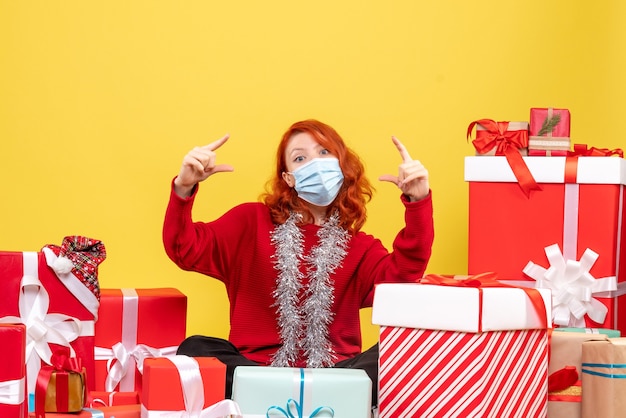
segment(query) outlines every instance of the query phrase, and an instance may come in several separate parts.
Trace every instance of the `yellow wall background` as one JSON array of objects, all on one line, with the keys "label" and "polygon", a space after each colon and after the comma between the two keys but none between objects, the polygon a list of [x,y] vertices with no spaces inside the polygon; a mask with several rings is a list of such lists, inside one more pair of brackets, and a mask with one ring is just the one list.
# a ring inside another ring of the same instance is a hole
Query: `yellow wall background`
[{"label": "yellow wall background", "polygon": [[[275,145],[286,128],[297,119],[316,118],[333,125],[362,157],[377,189],[365,229],[390,245],[402,222],[402,208],[394,186],[376,181],[380,174],[395,173],[400,159],[389,138],[394,134],[429,168],[435,203],[436,238],[429,273],[466,273],[467,255],[467,186],[463,179],[463,158],[475,151],[465,138],[466,126],[475,119],[528,120],[530,107],[566,107],[572,112],[571,140],[609,149],[623,146],[621,125],[626,94],[623,19],[626,3],[616,0],[592,3],[557,0],[446,0],[431,2],[411,0],[377,1],[164,1],[22,1],[0,0],[0,163],[1,185],[0,250],[39,250],[44,244],[59,244],[65,235],[80,234],[103,240],[109,253],[100,270],[101,287],[176,287],[189,296],[188,334],[228,336],[228,307],[222,284],[194,273],[182,272],[166,257],[161,242],[161,224],[171,182],[186,151],[230,133],[232,138],[218,153],[219,162],[235,165],[236,172],[210,178],[203,186],[193,213],[198,220],[211,220],[235,204],[257,199],[271,168]],[[377,329],[370,324],[370,310],[362,312],[366,346],[375,342]]]}]

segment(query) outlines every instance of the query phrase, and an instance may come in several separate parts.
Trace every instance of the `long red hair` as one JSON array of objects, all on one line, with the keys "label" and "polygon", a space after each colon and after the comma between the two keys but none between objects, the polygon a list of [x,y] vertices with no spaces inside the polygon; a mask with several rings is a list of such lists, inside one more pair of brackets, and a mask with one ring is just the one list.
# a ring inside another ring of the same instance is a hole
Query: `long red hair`
[{"label": "long red hair", "polygon": [[345,145],[344,141],[336,131],[328,125],[313,119],[293,123],[284,134],[277,148],[276,159],[276,169],[271,179],[267,182],[266,191],[262,196],[262,200],[269,207],[273,221],[278,224],[284,223],[292,211],[303,213],[306,222],[312,221],[313,217],[304,202],[297,197],[297,192],[286,183],[282,177],[282,173],[287,171],[285,159],[285,152],[288,143],[292,136],[298,133],[307,133],[313,136],[318,143],[332,154],[337,157],[344,176],[344,182],[336,199],[327,209],[327,214],[338,211],[341,226],[354,233],[361,229],[367,219],[366,203],[370,201],[374,191],[373,187],[365,175],[364,166],[357,154]]}]

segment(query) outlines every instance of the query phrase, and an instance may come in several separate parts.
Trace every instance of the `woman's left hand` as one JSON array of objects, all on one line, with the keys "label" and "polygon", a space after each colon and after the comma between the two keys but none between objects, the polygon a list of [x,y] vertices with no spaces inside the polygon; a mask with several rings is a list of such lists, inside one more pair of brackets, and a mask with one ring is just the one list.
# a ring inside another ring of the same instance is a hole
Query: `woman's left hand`
[{"label": "woman's left hand", "polygon": [[385,181],[393,183],[402,191],[402,193],[408,196],[410,201],[415,201],[420,200],[427,196],[430,190],[428,176],[428,170],[417,160],[413,160],[405,147],[396,137],[392,136],[392,140],[399,152],[402,160],[398,170],[398,176],[386,174],[379,177],[379,181]]}]

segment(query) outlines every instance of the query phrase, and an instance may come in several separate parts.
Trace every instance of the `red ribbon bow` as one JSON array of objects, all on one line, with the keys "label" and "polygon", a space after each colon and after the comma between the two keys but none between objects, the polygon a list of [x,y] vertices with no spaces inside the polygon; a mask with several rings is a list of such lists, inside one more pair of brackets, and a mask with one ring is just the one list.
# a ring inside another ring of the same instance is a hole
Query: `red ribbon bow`
[{"label": "red ribbon bow", "polygon": [[568,156],[608,156],[617,155],[621,158],[623,158],[623,149],[618,148],[611,150],[607,148],[598,148],[594,147],[588,148],[588,144],[574,144],[574,151],[568,151]]},{"label": "red ribbon bow", "polygon": [[[42,367],[37,377],[35,392],[35,412],[36,418],[45,418],[45,404],[47,389],[53,372],[57,374],[56,410],[60,412],[67,411],[68,407],[68,390],[67,385],[59,384],[62,376],[66,376],[72,373],[77,373],[82,374],[83,370],[81,358],[71,357],[69,347],[60,347],[51,356],[51,365]],[[83,400],[86,401],[87,397],[87,390],[85,385],[84,387]]]},{"label": "red ribbon bow", "polygon": [[479,332],[482,332],[482,288],[489,288],[493,287],[504,288],[518,288],[523,290],[533,305],[542,325],[542,328],[548,328],[547,317],[547,313],[543,299],[541,295],[537,289],[518,287],[502,283],[497,280],[497,274],[493,272],[487,272],[470,276],[464,279],[457,279],[451,275],[438,275],[430,274],[423,277],[420,281],[421,284],[429,284],[460,287],[471,287],[479,289]]},{"label": "red ribbon bow", "polygon": [[82,362],[81,358],[75,357],[70,357],[70,351],[68,347],[63,347],[58,349],[52,354],[50,362],[55,371],[63,371],[81,373],[82,371]]},{"label": "red ribbon bow", "polygon": [[541,188],[534,179],[522,157],[519,150],[528,146],[528,130],[520,130],[508,131],[509,122],[499,122],[489,119],[482,119],[472,122],[469,126],[467,132],[467,139],[469,140],[475,125],[480,125],[486,129],[477,133],[477,138],[471,141],[476,150],[479,154],[485,154],[495,147],[496,148],[495,155],[504,155],[524,193],[529,197],[532,190],[541,190]]},{"label": "red ribbon bow", "polygon": [[568,154],[566,158],[565,175],[564,179],[565,183],[577,183],[577,165],[579,156],[594,156],[609,157],[613,155],[616,155],[623,159],[623,153],[622,149],[618,148],[611,150],[604,148],[599,148],[593,147],[589,148],[587,144],[574,144],[574,151],[568,151]]}]

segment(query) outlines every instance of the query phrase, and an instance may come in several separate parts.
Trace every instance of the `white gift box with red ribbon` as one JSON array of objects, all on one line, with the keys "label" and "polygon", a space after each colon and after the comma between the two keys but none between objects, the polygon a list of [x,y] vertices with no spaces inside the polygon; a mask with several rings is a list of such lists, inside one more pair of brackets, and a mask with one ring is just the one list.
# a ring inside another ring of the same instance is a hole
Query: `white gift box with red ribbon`
[{"label": "white gift box with red ribbon", "polygon": [[524,290],[519,288],[487,288],[457,287],[405,283],[401,284],[381,284],[376,287],[373,307],[372,322],[380,326],[379,391],[379,412],[381,418],[421,416],[544,417],[547,409],[548,334],[546,326],[550,323],[550,290],[537,289],[546,312],[539,314]]}]

